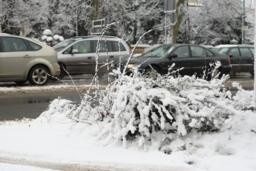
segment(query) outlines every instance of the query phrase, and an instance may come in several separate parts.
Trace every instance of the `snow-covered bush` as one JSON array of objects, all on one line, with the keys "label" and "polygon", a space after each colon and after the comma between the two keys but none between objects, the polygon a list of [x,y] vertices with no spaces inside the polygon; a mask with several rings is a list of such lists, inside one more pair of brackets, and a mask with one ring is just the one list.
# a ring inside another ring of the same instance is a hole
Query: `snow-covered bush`
[{"label": "snow-covered bush", "polygon": [[223,83],[226,79],[225,77],[219,80],[215,79],[209,82],[199,78],[186,76],[176,78],[170,75],[162,76],[158,75],[155,79],[142,77],[132,77],[124,76],[110,87],[109,91],[112,101],[108,117],[109,123],[103,134],[104,136],[108,135],[111,141],[114,140],[123,142],[125,146],[127,140],[139,140],[139,144],[142,145],[151,139],[152,134],[156,132],[161,132],[166,134],[173,133],[179,136],[185,136],[193,130],[202,132],[207,131],[218,131],[229,116],[233,114],[233,108],[225,106],[230,102],[231,94],[229,91],[224,90]]},{"label": "snow-covered bush", "polygon": [[50,46],[53,46],[58,43],[62,41],[64,41],[64,40],[63,36],[57,35],[58,34],[53,35],[52,31],[48,29],[45,29],[43,32],[43,34],[41,38],[41,40]]},{"label": "snow-covered bush", "polygon": [[66,113],[66,117],[76,122],[99,125],[101,128],[98,136],[99,140],[103,140],[104,144],[123,144],[125,147],[131,143],[135,143],[139,146],[147,147],[147,145],[154,143],[162,150],[163,144],[171,143],[173,137],[178,138],[183,138],[188,136],[193,132],[215,132],[221,130],[226,121],[240,110],[253,110],[253,106],[249,107],[249,102],[245,100],[244,103],[240,103],[240,99],[251,97],[250,94],[240,89],[237,96],[232,96],[231,92],[226,90],[223,83],[229,78],[225,76],[220,79],[213,79],[210,81],[193,76],[175,77],[171,74],[162,76],[157,74],[152,77],[146,77],[139,74],[135,76],[121,76],[113,82],[104,90],[99,90],[86,94],[80,104],[68,104],[69,113]]},{"label": "snow-covered bush", "polygon": [[222,84],[225,78],[220,80],[214,79],[210,82],[198,78],[185,76],[176,78],[170,75],[162,76],[158,75],[155,79],[141,76],[132,77],[124,76],[112,83],[106,91],[93,96],[86,95],[80,104],[73,110],[69,116],[72,119],[79,122],[88,121],[92,122],[96,120],[104,121],[107,125],[101,135],[108,136],[109,140],[126,144],[126,140],[140,140],[140,145],[143,145],[146,141],[150,141],[152,133],[159,132],[163,132],[167,134],[171,132],[181,136],[185,136],[193,130],[202,131],[216,131],[220,129],[226,118],[233,113],[224,103],[228,102],[231,97],[230,93],[225,91]]}]

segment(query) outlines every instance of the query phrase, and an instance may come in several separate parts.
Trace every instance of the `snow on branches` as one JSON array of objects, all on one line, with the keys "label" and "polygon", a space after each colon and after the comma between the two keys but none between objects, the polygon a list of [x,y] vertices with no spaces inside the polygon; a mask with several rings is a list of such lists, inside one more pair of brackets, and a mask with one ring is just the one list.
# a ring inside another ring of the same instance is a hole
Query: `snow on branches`
[{"label": "snow on branches", "polygon": [[[98,134],[98,140],[106,144],[121,144],[126,147],[131,143],[136,144],[140,147],[149,147],[152,143],[156,144],[161,151],[163,145],[171,137],[180,138],[184,138],[188,136],[193,132],[197,132],[201,133],[208,132],[215,132],[221,130],[227,119],[231,118],[242,110],[255,110],[247,105],[248,100],[243,103],[239,103],[239,99],[249,98],[251,94],[241,89],[238,90],[238,96],[232,96],[231,92],[225,89],[224,84],[228,77],[225,76],[220,79],[215,78],[209,81],[193,76],[184,76],[184,77],[169,75],[156,75],[152,77],[146,77],[139,74],[135,76],[121,76],[110,84],[107,89],[95,91],[85,95],[81,103],[77,104],[59,99],[55,100],[50,106],[49,111],[45,112],[42,116],[49,119],[57,113],[63,117],[63,114],[69,120],[79,123],[85,123],[91,125],[98,125],[101,131]],[[62,109],[64,105],[66,110]]]}]

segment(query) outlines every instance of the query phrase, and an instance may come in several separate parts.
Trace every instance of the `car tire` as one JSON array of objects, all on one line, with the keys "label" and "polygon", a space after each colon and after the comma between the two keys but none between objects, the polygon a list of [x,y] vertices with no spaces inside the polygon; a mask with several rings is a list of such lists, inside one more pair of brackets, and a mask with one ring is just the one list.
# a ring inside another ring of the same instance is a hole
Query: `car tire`
[{"label": "car tire", "polygon": [[28,78],[29,82],[33,85],[44,85],[48,82],[49,78],[49,69],[46,67],[42,65],[39,65],[35,66],[30,70]]},{"label": "car tire", "polygon": [[67,75],[66,70],[66,68],[64,64],[60,63],[59,62],[60,68],[60,76],[59,74],[58,79],[62,79]]}]

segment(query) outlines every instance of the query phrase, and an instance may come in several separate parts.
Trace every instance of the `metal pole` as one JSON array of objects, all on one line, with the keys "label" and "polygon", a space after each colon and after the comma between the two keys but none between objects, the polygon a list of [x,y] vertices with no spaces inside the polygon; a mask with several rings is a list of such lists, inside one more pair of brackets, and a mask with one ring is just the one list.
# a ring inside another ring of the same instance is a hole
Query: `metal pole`
[{"label": "metal pole", "polygon": [[246,15],[245,10],[245,0],[242,1],[243,5],[243,9],[242,20],[242,44],[246,43],[245,42],[245,19]]}]

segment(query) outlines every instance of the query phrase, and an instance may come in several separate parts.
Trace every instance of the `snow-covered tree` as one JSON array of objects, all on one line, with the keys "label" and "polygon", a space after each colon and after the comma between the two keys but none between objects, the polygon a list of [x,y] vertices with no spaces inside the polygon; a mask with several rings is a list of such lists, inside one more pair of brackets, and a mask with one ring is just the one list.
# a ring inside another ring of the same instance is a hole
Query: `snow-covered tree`
[{"label": "snow-covered tree", "polygon": [[192,36],[196,43],[214,44],[221,43],[230,43],[230,40],[234,39],[240,42],[241,28],[241,0],[218,0],[214,1],[210,0],[201,0],[202,6],[198,7],[190,7],[188,15],[189,13],[190,24],[192,25],[192,29],[189,31],[192,31]]},{"label": "snow-covered tree", "polygon": [[160,25],[164,22],[163,17],[163,2],[159,1],[147,0],[149,1],[141,0],[132,1],[126,0],[115,1],[111,0],[104,0],[102,4],[101,13],[100,17],[106,16],[108,23],[115,22],[116,34],[124,38],[131,43],[135,43],[142,34],[150,29],[155,28],[151,33],[144,38],[144,41],[148,41],[150,40],[155,44],[158,40],[160,33],[163,32],[163,25]]}]

